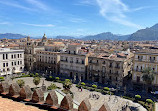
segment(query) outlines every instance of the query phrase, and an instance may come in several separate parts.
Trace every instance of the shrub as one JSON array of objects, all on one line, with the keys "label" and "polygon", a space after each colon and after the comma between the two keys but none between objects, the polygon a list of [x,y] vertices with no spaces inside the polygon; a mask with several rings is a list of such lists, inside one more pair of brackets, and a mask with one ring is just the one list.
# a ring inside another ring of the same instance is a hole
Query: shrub
[{"label": "shrub", "polygon": [[30,75],[23,75],[20,77],[30,77]]},{"label": "shrub", "polygon": [[0,80],[4,80],[4,77],[0,77]]},{"label": "shrub", "polygon": [[54,77],[50,76],[48,77],[51,79]]},{"label": "shrub", "polygon": [[25,81],[21,79],[17,80],[16,82],[20,87],[20,88],[24,86],[25,85]]},{"label": "shrub", "polygon": [[135,99],[137,100],[141,99],[141,96],[139,95],[135,95]]},{"label": "shrub", "polygon": [[106,91],[107,91],[111,90],[107,87],[104,87],[105,92]]},{"label": "shrub", "polygon": [[97,88],[97,85],[92,85],[93,88]]},{"label": "shrub", "polygon": [[85,86],[85,83],[83,82],[81,82],[81,85]]},{"label": "shrub", "polygon": [[52,82],[50,86],[48,86],[47,90],[57,89],[56,88],[58,87],[54,84]]},{"label": "shrub", "polygon": [[22,73],[22,75],[25,75],[25,73]]},{"label": "shrub", "polygon": [[34,74],[32,73],[30,73],[30,77],[34,77]]},{"label": "shrub", "polygon": [[35,73],[34,77],[38,77],[40,75],[37,73]]},{"label": "shrub", "polygon": [[58,80],[61,78],[57,77],[54,79]]},{"label": "shrub", "polygon": [[146,101],[149,105],[150,104],[154,102],[150,99],[146,99]]}]

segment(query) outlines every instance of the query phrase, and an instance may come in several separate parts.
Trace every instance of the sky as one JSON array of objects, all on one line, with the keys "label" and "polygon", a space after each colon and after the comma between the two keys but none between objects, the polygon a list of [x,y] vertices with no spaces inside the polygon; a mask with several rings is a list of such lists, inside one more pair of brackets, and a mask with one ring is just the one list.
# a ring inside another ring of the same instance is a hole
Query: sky
[{"label": "sky", "polygon": [[92,35],[105,32],[111,32],[115,34],[122,34],[122,35],[134,33],[136,31],[143,28],[150,27],[158,22],[158,0],[0,0],[0,33],[15,33],[27,35],[32,36],[42,36],[45,32],[47,36],[67,35],[68,36],[79,36]]}]

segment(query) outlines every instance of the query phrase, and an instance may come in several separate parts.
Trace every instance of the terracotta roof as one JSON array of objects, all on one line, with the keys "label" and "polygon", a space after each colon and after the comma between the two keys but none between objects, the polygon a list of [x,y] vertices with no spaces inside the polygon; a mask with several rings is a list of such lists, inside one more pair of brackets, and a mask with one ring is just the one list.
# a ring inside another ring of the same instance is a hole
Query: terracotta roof
[{"label": "terracotta roof", "polygon": [[71,45],[82,45],[79,43],[70,43],[72,44],[68,44]]}]

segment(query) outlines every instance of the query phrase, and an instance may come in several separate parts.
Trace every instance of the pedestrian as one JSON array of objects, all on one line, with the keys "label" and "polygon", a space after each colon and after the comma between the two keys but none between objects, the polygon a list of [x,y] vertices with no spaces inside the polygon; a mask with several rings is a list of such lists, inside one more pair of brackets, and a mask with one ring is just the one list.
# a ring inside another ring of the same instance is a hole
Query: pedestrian
[{"label": "pedestrian", "polygon": [[81,88],[81,93],[82,91],[82,86]]}]

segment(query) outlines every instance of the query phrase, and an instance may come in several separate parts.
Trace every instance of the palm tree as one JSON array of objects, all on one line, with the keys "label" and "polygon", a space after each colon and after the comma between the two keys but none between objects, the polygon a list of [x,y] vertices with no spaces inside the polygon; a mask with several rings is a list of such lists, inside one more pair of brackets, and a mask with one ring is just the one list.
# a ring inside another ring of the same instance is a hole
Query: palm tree
[{"label": "palm tree", "polygon": [[142,78],[143,80],[146,84],[146,91],[148,91],[148,88],[151,83],[152,85],[152,83],[154,79],[154,74],[155,74],[153,70],[149,67],[147,69],[146,67],[143,71],[142,70],[143,74]]}]

